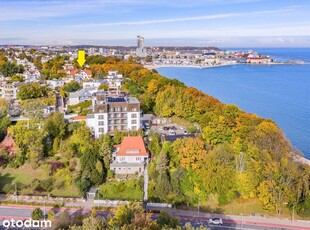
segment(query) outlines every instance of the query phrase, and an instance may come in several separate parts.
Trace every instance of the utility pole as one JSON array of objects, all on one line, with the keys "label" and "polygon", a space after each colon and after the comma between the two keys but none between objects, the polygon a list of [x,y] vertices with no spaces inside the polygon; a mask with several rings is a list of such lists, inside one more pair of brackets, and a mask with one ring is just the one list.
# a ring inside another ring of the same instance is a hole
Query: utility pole
[{"label": "utility pole", "polygon": [[14,186],[15,184],[15,195],[16,205],[17,203],[17,186],[15,182]]},{"label": "utility pole", "polygon": [[46,217],[46,200],[44,195],[44,221]]},{"label": "utility pole", "polygon": [[293,208],[292,219],[292,223],[294,223],[294,205],[293,203]]}]

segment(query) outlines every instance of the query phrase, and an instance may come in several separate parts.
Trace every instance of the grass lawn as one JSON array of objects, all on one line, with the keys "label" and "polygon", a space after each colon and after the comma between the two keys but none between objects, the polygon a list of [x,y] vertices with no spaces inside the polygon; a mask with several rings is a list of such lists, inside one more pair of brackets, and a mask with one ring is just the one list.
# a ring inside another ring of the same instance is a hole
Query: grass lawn
[{"label": "grass lawn", "polygon": [[[21,183],[25,185],[25,188],[19,190],[19,194],[33,194],[33,190],[30,186],[35,179],[40,180],[45,180],[51,177],[45,174],[43,168],[34,169],[27,163],[22,166],[16,169],[7,167],[1,171],[0,180],[0,192],[5,194],[4,187],[5,185],[10,184]],[[54,185],[54,188],[49,194],[52,194],[53,196],[74,197],[80,197],[78,190],[76,186],[72,184],[72,185],[65,187],[61,189],[57,189]],[[58,181],[64,178],[54,178]],[[42,192],[42,195],[46,195],[48,192]],[[37,196],[41,194],[36,193]]]},{"label": "grass lawn", "polygon": [[139,180],[132,179],[120,182],[116,181],[112,182],[108,182],[104,184],[99,188],[100,198],[119,200],[133,200],[137,201],[143,199],[143,189],[142,185]]},{"label": "grass lawn", "polygon": [[44,176],[43,170],[39,168],[34,170],[29,164],[24,164],[24,165],[16,169],[7,167],[1,171],[0,180],[0,192],[3,192],[3,188],[6,184],[19,182],[25,184],[31,184],[34,179],[38,179],[40,180],[48,178]]}]

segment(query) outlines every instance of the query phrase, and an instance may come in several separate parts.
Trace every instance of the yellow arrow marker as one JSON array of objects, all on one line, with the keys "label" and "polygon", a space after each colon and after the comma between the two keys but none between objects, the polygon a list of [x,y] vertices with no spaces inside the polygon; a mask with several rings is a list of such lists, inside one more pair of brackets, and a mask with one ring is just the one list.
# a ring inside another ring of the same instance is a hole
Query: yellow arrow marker
[{"label": "yellow arrow marker", "polygon": [[78,50],[78,57],[77,61],[81,67],[83,66],[86,60],[85,59],[85,50]]}]

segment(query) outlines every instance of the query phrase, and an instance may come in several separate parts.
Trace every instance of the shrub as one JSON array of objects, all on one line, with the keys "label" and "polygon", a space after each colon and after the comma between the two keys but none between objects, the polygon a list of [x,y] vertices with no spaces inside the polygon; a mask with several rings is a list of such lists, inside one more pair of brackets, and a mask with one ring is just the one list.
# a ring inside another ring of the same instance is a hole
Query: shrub
[{"label": "shrub", "polygon": [[35,208],[32,213],[31,216],[33,220],[42,220],[44,217],[43,211],[39,208]]},{"label": "shrub", "polygon": [[53,210],[49,210],[48,213],[48,220],[52,220],[51,221],[56,219],[56,215],[54,211]]}]

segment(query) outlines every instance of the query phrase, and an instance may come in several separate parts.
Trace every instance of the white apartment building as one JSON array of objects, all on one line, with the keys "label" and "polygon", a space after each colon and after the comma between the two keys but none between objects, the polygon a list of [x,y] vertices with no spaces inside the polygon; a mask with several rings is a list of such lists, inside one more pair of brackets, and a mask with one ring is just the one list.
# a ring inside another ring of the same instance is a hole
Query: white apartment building
[{"label": "white apartment building", "polygon": [[90,81],[84,81],[83,84],[83,89],[96,88],[98,91],[99,86],[104,84],[105,82],[105,80],[94,80]]},{"label": "white apartment building", "polygon": [[52,79],[54,80],[47,80],[46,82],[48,87],[52,89],[56,89],[55,88],[64,86],[65,82],[64,80]]},{"label": "white apartment building", "polygon": [[122,95],[116,96],[112,96],[107,92],[98,92],[93,100],[93,114],[88,114],[86,120],[86,124],[91,130],[93,135],[97,138],[103,134],[109,133],[113,133],[115,129],[123,132],[134,131],[138,130],[140,127],[140,103],[138,99],[134,97],[129,97]]},{"label": "white apartment building", "polygon": [[122,85],[123,81],[123,75],[118,73],[118,71],[109,71],[107,77],[106,75],[106,80],[110,88],[112,87],[116,87],[120,89]]},{"label": "white apartment building", "polygon": [[8,100],[16,99],[17,98],[18,86],[21,84],[19,83],[5,83],[0,86],[0,97],[5,99]]}]

